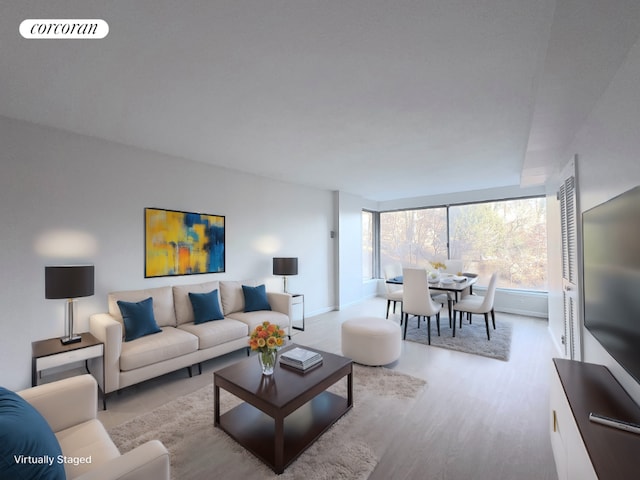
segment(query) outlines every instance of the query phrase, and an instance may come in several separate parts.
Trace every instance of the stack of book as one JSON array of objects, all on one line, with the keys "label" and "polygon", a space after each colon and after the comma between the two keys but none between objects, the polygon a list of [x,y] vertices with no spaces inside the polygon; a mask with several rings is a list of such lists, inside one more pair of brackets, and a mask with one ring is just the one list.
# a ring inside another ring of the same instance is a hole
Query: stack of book
[{"label": "stack of book", "polygon": [[322,362],[322,357],[319,353],[298,347],[296,347],[280,354],[280,364],[289,367],[302,371],[308,370]]}]

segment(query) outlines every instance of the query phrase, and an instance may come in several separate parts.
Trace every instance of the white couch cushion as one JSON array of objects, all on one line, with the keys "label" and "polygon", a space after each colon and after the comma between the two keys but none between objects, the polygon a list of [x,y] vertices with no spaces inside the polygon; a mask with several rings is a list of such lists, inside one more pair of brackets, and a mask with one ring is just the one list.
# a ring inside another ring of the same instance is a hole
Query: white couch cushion
[{"label": "white couch cushion", "polygon": [[197,293],[207,293],[217,289],[218,291],[218,301],[221,306],[219,286],[219,281],[214,281],[198,284],[175,286],[173,288],[173,296],[177,325],[192,323],[194,322],[194,316],[192,304],[189,295],[190,292]]},{"label": "white couch cushion", "polygon": [[237,320],[224,318],[226,319],[211,321],[196,325],[193,323],[183,324],[178,327],[198,337],[199,341],[199,349],[201,350],[225,343],[239,338],[248,337],[249,333],[247,324]]},{"label": "white couch cushion", "polygon": [[[101,423],[96,419],[94,419],[66,429],[56,433],[59,442],[64,456],[69,457],[91,457],[90,463],[78,463],[78,466],[71,463],[65,463],[65,472],[68,479],[73,479],[86,472],[90,471],[112,459],[119,457],[120,453],[112,441]],[[67,408],[75,408],[72,404]]]},{"label": "white couch cushion", "polygon": [[132,341],[122,343],[122,349],[120,357],[120,370],[127,371],[153,364],[166,360],[178,357],[198,350],[198,338],[195,336],[183,330],[173,327],[163,327],[162,332],[145,336]]},{"label": "white couch cushion", "polygon": [[176,320],[173,302],[173,292],[170,286],[156,288],[115,292],[108,293],[108,303],[109,313],[122,324],[123,322],[122,316],[117,301],[138,302],[147,298],[153,297],[153,310],[156,323],[161,327],[172,326],[176,327]]},{"label": "white couch cushion", "polygon": [[241,321],[247,325],[249,329],[249,335],[255,328],[255,327],[261,324],[265,321],[278,325],[283,330],[288,331],[289,323],[289,317],[282,313],[274,311],[263,311],[256,311],[244,313],[245,312],[236,312],[227,316],[230,318]]}]

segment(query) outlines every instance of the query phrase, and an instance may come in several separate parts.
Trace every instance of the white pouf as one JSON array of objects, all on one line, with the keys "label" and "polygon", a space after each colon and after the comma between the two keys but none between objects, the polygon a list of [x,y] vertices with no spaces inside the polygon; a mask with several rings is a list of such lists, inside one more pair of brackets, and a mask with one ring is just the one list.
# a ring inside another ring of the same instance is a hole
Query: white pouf
[{"label": "white pouf", "polygon": [[401,356],[401,330],[399,325],[390,320],[373,317],[362,317],[346,320],[342,325],[342,354],[361,364],[373,366],[385,365],[394,362]]}]

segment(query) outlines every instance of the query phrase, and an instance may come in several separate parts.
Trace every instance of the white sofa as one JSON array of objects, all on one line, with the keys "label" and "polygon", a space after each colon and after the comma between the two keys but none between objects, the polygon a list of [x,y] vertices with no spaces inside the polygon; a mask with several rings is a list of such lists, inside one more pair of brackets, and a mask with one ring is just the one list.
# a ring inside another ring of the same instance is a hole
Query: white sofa
[{"label": "white sofa", "polygon": [[[108,295],[108,312],[91,315],[89,323],[90,332],[104,343],[104,377],[102,359],[89,360],[89,369],[103,387],[104,395],[134,384],[186,367],[191,371],[191,367],[204,361],[248,346],[249,335],[256,326],[264,321],[277,324],[290,335],[291,327],[291,294],[267,292],[267,297],[272,310],[244,312],[245,303],[242,285],[255,286],[255,282],[213,281],[192,285],[170,286],[141,290],[114,292]],[[138,302],[153,297],[153,313],[161,332],[124,342],[124,326],[117,301]],[[189,293],[207,293],[218,289],[220,307],[225,319],[198,324],[194,324],[194,316]]]},{"label": "white sofa", "polygon": [[65,457],[87,459],[87,462],[65,462],[64,466],[67,479],[89,480],[108,480],[112,479],[127,480],[170,480],[170,462],[169,453],[159,440],[151,440],[122,455],[113,443],[101,422],[97,418],[97,382],[91,375],[81,375],[27,389],[17,393],[36,409],[45,419],[54,433]]}]

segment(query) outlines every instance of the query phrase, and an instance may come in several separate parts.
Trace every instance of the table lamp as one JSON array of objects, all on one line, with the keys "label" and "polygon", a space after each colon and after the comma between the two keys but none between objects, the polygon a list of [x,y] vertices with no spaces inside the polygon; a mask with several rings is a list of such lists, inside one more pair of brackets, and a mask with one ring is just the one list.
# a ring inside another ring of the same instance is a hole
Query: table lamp
[{"label": "table lamp", "polygon": [[273,257],[273,275],[283,276],[283,289],[284,293],[288,293],[287,288],[287,276],[294,275],[298,274],[298,257]]},{"label": "table lamp", "polygon": [[68,265],[66,266],[45,266],[45,298],[50,299],[67,299],[65,334],[60,340],[65,345],[81,341],[81,336],[73,334],[74,312],[75,298],[90,296],[94,294],[94,265]]}]

